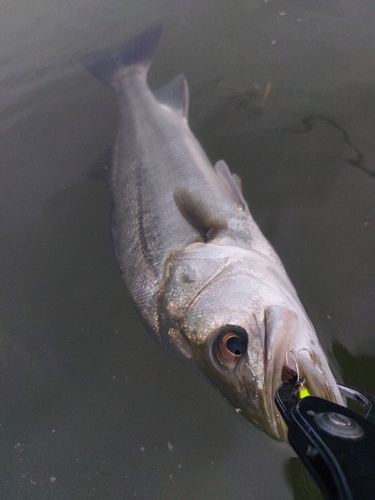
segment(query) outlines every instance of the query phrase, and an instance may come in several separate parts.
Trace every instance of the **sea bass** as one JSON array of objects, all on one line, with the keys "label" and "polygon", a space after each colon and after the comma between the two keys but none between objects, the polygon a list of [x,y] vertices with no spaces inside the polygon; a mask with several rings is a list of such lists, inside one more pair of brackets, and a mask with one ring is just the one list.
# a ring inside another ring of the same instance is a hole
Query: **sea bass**
[{"label": "sea bass", "polygon": [[97,51],[85,57],[83,63],[97,78],[113,87],[118,94],[120,109],[120,125],[113,153],[113,162],[108,180],[114,203],[113,232],[116,251],[125,282],[137,308],[151,334],[165,347],[197,366],[219,387],[228,400],[250,420],[276,438],[286,440],[286,428],[274,403],[274,393],[284,378],[297,373],[304,378],[311,394],[344,404],[314,329],[279,258],[254,221],[242,194],[240,178],[231,173],[223,159],[213,166],[188,126],[189,91],[184,75],[178,76],[159,91],[152,92],[147,85],[147,73],[161,36],[161,27],[152,27],[134,38],[118,51]]}]

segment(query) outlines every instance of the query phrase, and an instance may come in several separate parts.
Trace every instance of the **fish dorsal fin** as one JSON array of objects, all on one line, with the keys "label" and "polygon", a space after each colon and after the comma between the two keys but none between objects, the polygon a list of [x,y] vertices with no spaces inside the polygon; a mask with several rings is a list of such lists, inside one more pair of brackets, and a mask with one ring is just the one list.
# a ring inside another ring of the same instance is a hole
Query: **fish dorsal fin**
[{"label": "fish dorsal fin", "polygon": [[218,232],[228,228],[227,222],[218,211],[209,206],[201,197],[184,189],[181,189],[174,192],[174,200],[181,214],[191,226],[195,228],[202,236],[205,242],[213,239]]},{"label": "fish dorsal fin", "polygon": [[166,105],[182,116],[187,118],[188,114],[189,102],[189,94],[188,85],[184,75],[181,74],[175,78],[163,87],[154,92],[155,96],[159,102]]},{"label": "fish dorsal fin", "polygon": [[242,191],[241,180],[239,176],[235,174],[232,175],[227,165],[224,160],[219,160],[216,164],[214,168],[222,183],[227,193],[239,207],[243,210],[248,214],[250,214],[248,206],[243,196]]}]

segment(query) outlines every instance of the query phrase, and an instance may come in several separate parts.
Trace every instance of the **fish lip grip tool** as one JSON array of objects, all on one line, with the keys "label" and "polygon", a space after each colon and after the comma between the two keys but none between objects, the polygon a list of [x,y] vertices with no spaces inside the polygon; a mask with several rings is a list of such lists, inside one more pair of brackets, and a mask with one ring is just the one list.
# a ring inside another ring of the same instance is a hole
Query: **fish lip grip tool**
[{"label": "fish lip grip tool", "polygon": [[318,484],[326,499],[333,500],[375,500],[375,397],[371,395],[345,385],[338,385],[340,391],[343,396],[355,400],[366,408],[364,416],[345,407],[314,396],[303,397],[301,390],[301,380],[295,377],[281,385],[276,392],[275,403],[288,428],[288,438],[289,442]]}]

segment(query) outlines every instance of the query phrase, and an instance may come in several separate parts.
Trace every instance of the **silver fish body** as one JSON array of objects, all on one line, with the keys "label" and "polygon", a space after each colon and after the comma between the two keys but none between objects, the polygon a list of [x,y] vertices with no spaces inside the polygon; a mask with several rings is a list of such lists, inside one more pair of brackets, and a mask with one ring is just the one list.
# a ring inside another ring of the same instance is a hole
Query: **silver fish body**
[{"label": "silver fish body", "polygon": [[117,52],[97,52],[86,56],[84,63],[98,78],[113,86],[118,94],[120,106],[120,125],[116,141],[109,183],[114,202],[114,238],[119,262],[129,291],[148,329],[164,346],[197,365],[247,417],[276,438],[286,439],[286,430],[274,404],[274,393],[281,381],[286,368],[305,377],[311,393],[341,403],[342,399],[314,330],[278,257],[252,218],[242,194],[239,178],[232,175],[224,162],[220,160],[214,168],[189,128],[187,118],[189,95],[185,78],[181,75],[154,94],[147,85],[147,72],[162,32],[159,27],[152,27],[132,40]]}]

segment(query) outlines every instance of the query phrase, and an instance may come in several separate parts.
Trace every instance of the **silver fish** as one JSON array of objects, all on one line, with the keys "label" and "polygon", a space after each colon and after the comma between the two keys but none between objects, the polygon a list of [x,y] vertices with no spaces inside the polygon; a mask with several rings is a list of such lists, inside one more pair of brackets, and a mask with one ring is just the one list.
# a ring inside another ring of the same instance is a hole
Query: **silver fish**
[{"label": "silver fish", "polygon": [[189,94],[186,79],[181,75],[156,92],[150,90],[147,83],[147,73],[161,35],[161,27],[151,27],[117,51],[98,51],[85,56],[84,65],[97,77],[117,90],[120,107],[120,126],[115,144],[109,182],[115,208],[113,233],[118,258],[127,287],[149,331],[162,345],[200,368],[247,418],[276,438],[286,440],[286,428],[274,404],[274,395],[284,376],[298,373],[305,378],[310,393],[343,404],[340,393],[314,329],[277,255],[252,218],[242,194],[240,178],[232,174],[223,159],[213,167],[188,125]]}]

